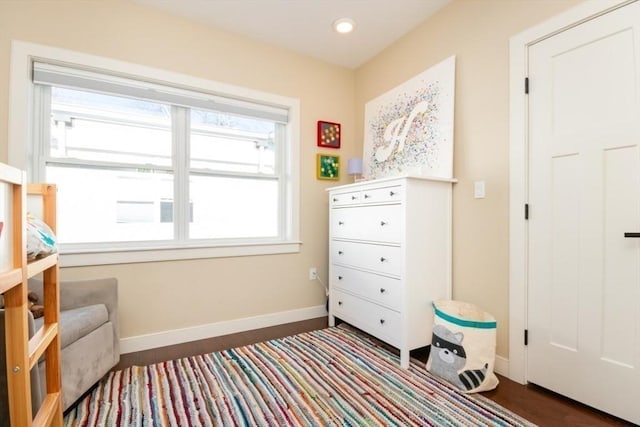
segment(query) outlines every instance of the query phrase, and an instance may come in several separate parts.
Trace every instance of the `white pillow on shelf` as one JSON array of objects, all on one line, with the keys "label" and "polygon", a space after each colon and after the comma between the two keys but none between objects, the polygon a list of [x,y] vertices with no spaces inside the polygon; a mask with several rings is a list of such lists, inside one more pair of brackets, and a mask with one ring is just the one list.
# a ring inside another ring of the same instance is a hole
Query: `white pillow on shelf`
[{"label": "white pillow on shelf", "polygon": [[27,258],[29,261],[58,252],[57,251],[57,242],[56,237],[52,230],[45,222],[29,213],[27,213]]}]

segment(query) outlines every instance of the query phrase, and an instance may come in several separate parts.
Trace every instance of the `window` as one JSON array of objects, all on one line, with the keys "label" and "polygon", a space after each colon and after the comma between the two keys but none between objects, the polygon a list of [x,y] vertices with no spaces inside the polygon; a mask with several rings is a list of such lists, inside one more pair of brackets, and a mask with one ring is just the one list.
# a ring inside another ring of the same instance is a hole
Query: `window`
[{"label": "window", "polygon": [[43,153],[37,165],[43,169],[44,181],[56,183],[59,188],[58,227],[57,232],[60,245],[80,247],[113,247],[115,242],[142,242],[174,240],[173,222],[160,222],[160,199],[173,199],[175,170],[172,157],[172,106],[164,104],[51,86],[40,85],[37,89],[42,92],[43,105],[36,111],[43,111],[37,123],[49,127],[49,137],[41,141],[42,147],[36,151]]},{"label": "window", "polygon": [[[201,257],[203,252],[193,253],[194,248],[236,248],[231,255],[281,252],[269,245],[297,244],[296,187],[292,155],[296,152],[292,138],[292,110],[297,104],[279,104],[211,90],[194,91],[192,85],[166,84],[114,72],[33,61],[34,136],[29,153],[30,176],[32,180],[52,182],[58,184],[58,238],[63,254],[190,249],[192,255],[168,255],[161,259]],[[214,256],[225,256],[226,251],[217,251]],[[247,252],[236,247],[254,247]],[[157,253],[145,258],[158,260]]]}]

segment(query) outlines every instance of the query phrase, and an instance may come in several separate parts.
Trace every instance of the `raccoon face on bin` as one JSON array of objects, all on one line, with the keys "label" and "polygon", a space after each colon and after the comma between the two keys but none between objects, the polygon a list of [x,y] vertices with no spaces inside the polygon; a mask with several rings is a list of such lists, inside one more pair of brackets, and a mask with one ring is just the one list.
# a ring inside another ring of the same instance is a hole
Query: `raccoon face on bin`
[{"label": "raccoon face on bin", "polygon": [[454,333],[450,331],[445,327],[441,325],[434,325],[432,339],[429,371],[441,378],[446,380],[461,390],[470,390],[479,386],[485,378],[488,364],[485,364],[484,368],[468,370],[460,372],[466,366],[466,353],[462,344],[464,337],[462,332]]},{"label": "raccoon face on bin", "polygon": [[464,348],[461,344],[465,335],[461,332],[453,333],[445,327],[441,325],[434,325],[431,347],[431,364],[430,371],[440,377],[447,380],[455,385],[459,384],[458,372],[463,369],[466,363],[466,354]]}]

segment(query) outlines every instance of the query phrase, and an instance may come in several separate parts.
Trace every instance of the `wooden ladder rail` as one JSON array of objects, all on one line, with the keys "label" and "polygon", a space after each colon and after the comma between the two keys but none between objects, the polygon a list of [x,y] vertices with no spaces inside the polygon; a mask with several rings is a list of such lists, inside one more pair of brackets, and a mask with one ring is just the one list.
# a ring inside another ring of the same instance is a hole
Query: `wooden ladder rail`
[{"label": "wooden ladder rail", "polygon": [[[10,418],[14,426],[62,426],[62,400],[60,366],[59,307],[58,255],[54,254],[28,264],[26,254],[26,193],[40,195],[43,201],[43,220],[55,231],[56,220],[56,187],[52,185],[29,185],[27,190],[25,173],[4,165],[0,165],[0,178],[4,181],[12,184],[12,209],[13,265],[9,272],[0,273],[0,291],[4,292],[5,304],[5,320],[7,351],[7,375]],[[43,272],[44,306],[44,324],[30,340],[28,337],[28,278]],[[31,397],[30,373],[32,368],[37,368],[38,361],[44,353],[46,364],[46,395],[34,419]]]}]

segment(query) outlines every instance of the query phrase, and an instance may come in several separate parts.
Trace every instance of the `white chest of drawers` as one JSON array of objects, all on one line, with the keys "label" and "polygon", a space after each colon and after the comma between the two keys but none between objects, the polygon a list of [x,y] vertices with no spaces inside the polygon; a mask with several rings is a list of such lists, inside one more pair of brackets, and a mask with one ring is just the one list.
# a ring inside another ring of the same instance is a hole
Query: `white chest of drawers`
[{"label": "white chest of drawers", "polygon": [[330,214],[329,283],[329,324],[333,326],[338,318],[400,349],[402,368],[409,367],[409,351],[430,344],[433,318],[432,301],[451,298],[451,213],[452,181],[407,177],[394,177],[329,188]]}]

